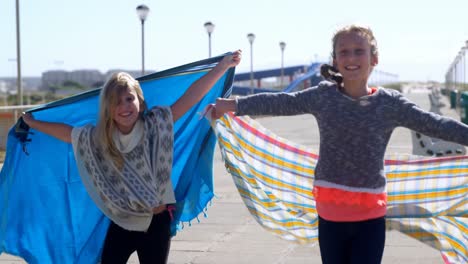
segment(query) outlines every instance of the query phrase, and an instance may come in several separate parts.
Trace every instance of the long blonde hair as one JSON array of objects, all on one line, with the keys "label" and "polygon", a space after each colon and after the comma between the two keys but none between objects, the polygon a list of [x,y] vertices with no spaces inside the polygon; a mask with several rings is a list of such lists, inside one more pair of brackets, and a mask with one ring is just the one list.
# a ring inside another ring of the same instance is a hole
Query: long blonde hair
[{"label": "long blonde hair", "polygon": [[99,107],[99,116],[95,131],[95,143],[101,146],[105,154],[106,154],[111,158],[118,168],[123,168],[123,156],[117,148],[113,140],[113,132],[116,127],[113,118],[113,111],[118,103],[119,98],[122,93],[128,91],[129,89],[135,91],[136,94],[140,103],[140,111],[146,111],[147,106],[143,96],[143,92],[138,81],[136,80],[129,74],[124,72],[113,73],[100,92]]}]

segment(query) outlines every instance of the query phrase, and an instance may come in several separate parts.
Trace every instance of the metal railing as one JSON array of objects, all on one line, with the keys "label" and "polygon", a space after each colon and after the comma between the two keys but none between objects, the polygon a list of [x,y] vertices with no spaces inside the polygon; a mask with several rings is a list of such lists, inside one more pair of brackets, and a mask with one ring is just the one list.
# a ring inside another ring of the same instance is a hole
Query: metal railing
[{"label": "metal railing", "polygon": [[25,110],[40,106],[41,105],[13,105],[11,106],[0,106],[0,112],[13,112],[16,119],[17,118],[18,118],[21,112]]}]

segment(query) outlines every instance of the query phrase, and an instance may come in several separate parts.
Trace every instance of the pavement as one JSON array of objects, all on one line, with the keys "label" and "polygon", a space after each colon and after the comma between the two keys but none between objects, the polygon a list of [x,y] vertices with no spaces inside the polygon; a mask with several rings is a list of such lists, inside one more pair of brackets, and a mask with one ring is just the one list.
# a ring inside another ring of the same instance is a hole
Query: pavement
[{"label": "pavement", "polygon": [[[218,150],[216,150],[214,163],[215,191],[217,196],[213,200],[207,211],[208,217],[200,216],[200,222],[194,221],[191,226],[185,225],[184,229],[173,238],[169,259],[169,263],[180,264],[246,264],[259,263],[284,264],[321,263],[320,254],[318,245],[301,245],[288,241],[283,240],[264,230],[250,215],[243,203],[237,191],[230,175],[226,172]],[[425,245],[396,231],[388,231],[383,260],[383,264],[416,263],[426,264],[435,263],[443,263],[440,252]],[[319,137],[316,121],[310,114],[290,117],[268,117],[257,119],[260,123],[281,136],[318,150]],[[392,135],[387,152],[412,153],[412,147],[410,131],[404,128],[397,128]],[[404,95],[424,109],[430,110],[428,91],[424,89],[411,89]],[[449,109],[449,100],[443,96],[440,100],[445,104],[440,109],[443,114],[460,120],[459,115],[453,109]],[[0,257],[0,264],[15,264],[26,263],[19,258],[2,253]],[[128,263],[137,264],[138,260],[134,253]]]}]

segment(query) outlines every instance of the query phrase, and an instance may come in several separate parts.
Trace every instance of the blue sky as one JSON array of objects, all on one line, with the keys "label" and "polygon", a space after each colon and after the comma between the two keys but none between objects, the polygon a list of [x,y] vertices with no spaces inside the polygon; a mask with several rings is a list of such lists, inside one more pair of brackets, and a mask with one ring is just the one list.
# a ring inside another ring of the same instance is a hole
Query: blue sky
[{"label": "blue sky", "polygon": [[[249,32],[257,36],[253,45],[253,69],[265,69],[281,67],[280,41],[286,42],[284,57],[285,67],[327,60],[331,47],[330,39],[337,28],[350,23],[359,23],[369,25],[375,33],[380,51],[379,70],[398,74],[401,80],[433,80],[442,81],[449,66],[468,38],[468,23],[467,18],[468,0],[443,1],[397,0],[379,1],[361,0],[357,1],[271,0],[197,0],[136,1],[126,0],[58,0],[20,1],[22,76],[40,76],[42,72],[55,69],[73,70],[82,69],[97,69],[103,72],[112,69],[140,70],[141,64],[141,26],[135,10],[137,5],[146,4],[151,9],[145,24],[145,69],[162,70],[208,57],[208,36],[202,24],[210,20],[216,25],[212,37],[212,54],[216,55],[240,48],[244,53],[244,59],[238,67],[237,73],[250,71],[250,45],[246,37]],[[16,41],[15,0],[0,0],[0,77],[16,76]]]}]

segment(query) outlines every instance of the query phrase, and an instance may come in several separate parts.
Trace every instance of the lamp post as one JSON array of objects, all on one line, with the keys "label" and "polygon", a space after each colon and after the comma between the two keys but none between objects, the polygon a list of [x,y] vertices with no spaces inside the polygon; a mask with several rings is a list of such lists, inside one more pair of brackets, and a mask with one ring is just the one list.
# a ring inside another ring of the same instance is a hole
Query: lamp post
[{"label": "lamp post", "polygon": [[466,52],[468,49],[468,40],[466,41],[465,42],[465,46],[462,48],[463,52],[463,66],[464,64],[463,69],[463,87],[465,91],[468,90],[465,86],[466,80]]},{"label": "lamp post", "polygon": [[22,88],[21,67],[21,61],[20,40],[20,19],[19,14],[20,16],[19,9],[19,0],[16,0],[16,28],[17,48],[17,59],[16,57],[17,65],[17,97],[18,103],[19,105],[23,105],[23,94]]},{"label": "lamp post", "polygon": [[459,76],[458,78],[459,80],[459,95],[462,92],[463,88],[462,84],[463,80],[463,70],[464,72],[463,65],[463,58],[462,51],[460,50],[457,57],[457,61],[459,73],[458,72]]},{"label": "lamp post", "polygon": [[251,92],[253,95],[254,91],[254,83],[253,78],[254,80],[253,71],[253,43],[255,39],[255,34],[251,33],[250,32],[247,36],[248,40],[250,44],[250,52],[251,56],[250,67],[250,80]]},{"label": "lamp post", "polygon": [[460,58],[458,53],[455,60],[455,74],[456,78],[455,76],[456,82],[456,90],[460,90],[459,83],[460,85]]},{"label": "lamp post", "polygon": [[209,21],[205,23],[204,26],[208,35],[209,47],[208,46],[209,50],[209,56],[211,59],[211,35],[214,30],[215,25],[211,22]]},{"label": "lamp post", "polygon": [[[458,71],[459,70],[458,63],[458,53],[456,57],[455,56],[454,65],[454,70],[455,90],[458,90],[458,80],[459,76]],[[457,93],[458,95],[458,92]]]},{"label": "lamp post", "polygon": [[460,51],[460,62],[462,65],[462,76],[463,74],[462,80],[463,84],[462,85],[463,91],[465,90],[466,74],[465,75],[466,70],[465,51],[465,46],[463,46]]},{"label": "lamp post", "polygon": [[452,90],[455,91],[456,91],[456,65],[454,60],[452,63],[451,71],[452,69]]},{"label": "lamp post", "polygon": [[141,40],[142,46],[142,75],[146,74],[145,73],[144,52],[144,23],[146,19],[149,12],[149,8],[145,5],[138,5],[136,9],[138,15],[141,21],[142,41]]},{"label": "lamp post", "polygon": [[453,79],[452,86],[452,90],[457,90],[457,64],[456,66],[455,61],[453,61],[452,64],[452,81]]},{"label": "lamp post", "polygon": [[281,78],[280,83],[281,87],[283,87],[284,71],[284,52],[286,45],[286,43],[282,41],[279,44],[281,51]]}]

